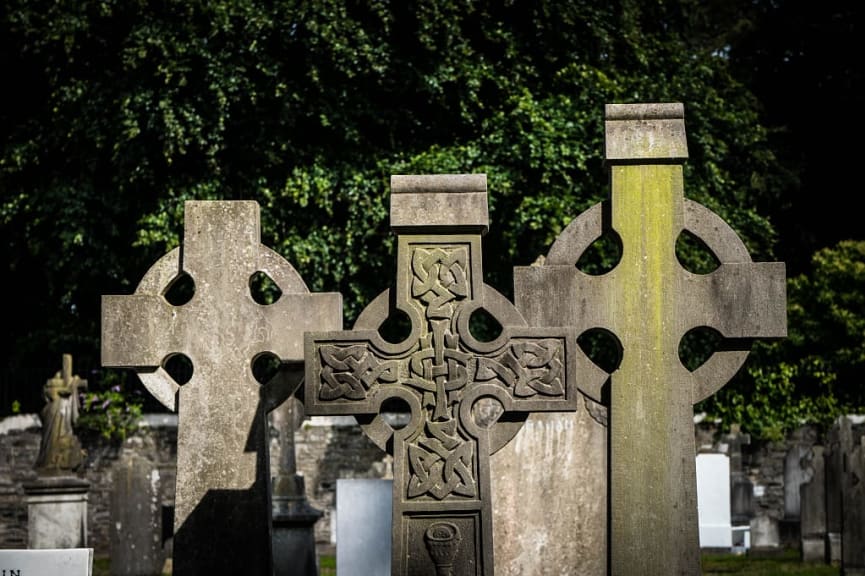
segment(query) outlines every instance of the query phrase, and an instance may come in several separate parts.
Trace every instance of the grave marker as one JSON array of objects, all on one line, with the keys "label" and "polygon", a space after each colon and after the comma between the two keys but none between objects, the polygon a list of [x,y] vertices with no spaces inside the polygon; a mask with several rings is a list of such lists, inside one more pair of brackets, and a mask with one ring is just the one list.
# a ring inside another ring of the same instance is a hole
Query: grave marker
[{"label": "grave marker", "polygon": [[[392,176],[391,225],[398,236],[397,275],[394,292],[384,291],[364,310],[352,331],[309,333],[306,338],[305,408],[309,414],[356,415],[368,437],[394,457],[392,575],[491,576],[494,572],[490,492],[489,456],[517,434],[528,412],[574,410],[577,402],[572,348],[576,343],[574,331],[568,328],[530,328],[509,301],[482,281],[481,238],[488,225],[486,175]],[[483,308],[503,326],[500,335],[489,343],[477,340],[470,330],[470,317]],[[388,342],[376,331],[397,309],[410,318],[411,334],[399,343]],[[411,422],[396,431],[378,414],[385,403],[398,398],[411,412]],[[503,411],[494,423],[483,422],[473,409],[484,398],[493,398]]]},{"label": "grave marker", "polygon": [[391,547],[393,482],[389,480],[341,478],[337,480],[336,499],[336,568],[341,576],[391,576]]},{"label": "grave marker", "polygon": [[817,562],[826,563],[826,545],[827,541],[826,518],[826,492],[824,446],[814,445],[806,464],[811,478],[800,486],[801,501],[800,510],[801,525],[800,529],[802,560],[808,562]]},{"label": "grave marker", "polygon": [[731,517],[730,480],[730,460],[726,454],[705,452],[696,455],[696,466],[699,538],[701,548],[729,552],[733,546],[732,538],[733,534]]},{"label": "grave marker", "polygon": [[[612,104],[606,106],[606,158],[611,174],[611,198],[581,214],[561,233],[541,266],[515,268],[515,303],[533,325],[571,324],[580,332],[600,328],[618,337],[622,350],[621,362],[610,378],[610,569],[614,576],[632,574],[637,565],[644,575],[700,574],[697,517],[693,405],[717,391],[736,373],[747,357],[751,339],[786,335],[784,263],[753,263],[743,243],[723,220],[706,208],[684,197],[683,164],[687,157],[683,105],[675,104]],[[725,337],[724,348],[691,373],[679,361],[678,344],[686,333],[697,327],[711,327]],[[622,245],[622,259],[614,269],[601,276],[590,276],[575,268],[581,254],[609,228],[617,233]],[[676,240],[684,230],[701,239],[721,264],[711,274],[693,274],[683,269],[676,258]],[[580,390],[598,402],[608,375],[583,356],[578,362]]]},{"label": "grave marker", "polygon": [[[259,205],[253,201],[188,201],[185,205],[184,243],[158,260],[142,279],[133,295],[104,295],[102,314],[102,365],[134,369],[147,389],[168,408],[179,412],[173,555],[174,575],[216,573],[271,574],[271,514],[269,458],[265,436],[265,414],[292,392],[284,387],[274,390],[261,386],[252,374],[254,360],[271,353],[285,363],[302,363],[302,332],[342,326],[340,294],[311,294],[294,268],[277,253],[260,243]],[[250,290],[251,279],[259,272],[266,274],[283,293],[275,303],[264,306],[255,301]],[[185,354],[195,370],[188,382],[180,387],[165,370],[163,364],[174,354]],[[164,297],[173,284],[187,274],[196,285],[190,301],[175,307]]]},{"label": "grave marker", "polygon": [[44,384],[43,393],[46,403],[40,413],[42,434],[39,452],[34,467],[37,473],[36,478],[23,484],[28,513],[28,548],[35,549],[83,548],[87,546],[88,493],[90,488],[89,482],[80,476],[87,455],[73,429],[79,416],[78,391],[87,387],[87,382],[72,373],[72,355],[62,354],[62,369]]},{"label": "grave marker", "polygon": [[65,548],[67,549],[13,550],[0,550],[0,576],[88,576],[92,575],[93,553],[93,548]]}]

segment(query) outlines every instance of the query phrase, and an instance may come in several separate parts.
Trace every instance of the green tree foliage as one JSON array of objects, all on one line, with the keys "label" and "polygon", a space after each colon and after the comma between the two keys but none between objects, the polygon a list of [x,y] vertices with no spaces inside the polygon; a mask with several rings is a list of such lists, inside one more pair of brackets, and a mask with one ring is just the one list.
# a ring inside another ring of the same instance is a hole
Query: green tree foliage
[{"label": "green tree foliage", "polygon": [[813,255],[810,271],[788,279],[788,337],[771,343],[758,343],[742,377],[705,403],[709,412],[727,422],[746,422],[751,430],[763,437],[780,438],[787,431],[805,422],[828,426],[841,414],[865,412],[865,292],[865,241],[843,241],[833,247],[824,248]]},{"label": "green tree foliage", "polygon": [[763,210],[781,196],[784,173],[773,154],[754,95],[731,75],[718,22],[735,20],[725,8],[686,0],[678,2],[506,2],[454,0],[390,2],[214,0],[97,0],[91,1],[5,0],[0,16],[0,58],[14,83],[11,104],[0,110],[0,236],[7,285],[27,312],[3,333],[3,359],[16,380],[2,410],[14,399],[30,401],[37,396],[27,369],[42,369],[63,352],[73,352],[77,365],[98,369],[100,295],[130,292],[153,261],[180,242],[185,199],[255,199],[262,207],[263,242],[289,259],[313,290],[338,290],[344,294],[347,327],[393,275],[394,246],[387,219],[391,173],[486,172],[489,184],[492,226],[484,245],[487,282],[510,295],[511,266],[532,263],[572,218],[608,194],[603,163],[603,112],[606,102],[684,102],[690,159],[686,165],[686,195],[716,211],[736,229],[756,260],[772,260],[777,237]]}]

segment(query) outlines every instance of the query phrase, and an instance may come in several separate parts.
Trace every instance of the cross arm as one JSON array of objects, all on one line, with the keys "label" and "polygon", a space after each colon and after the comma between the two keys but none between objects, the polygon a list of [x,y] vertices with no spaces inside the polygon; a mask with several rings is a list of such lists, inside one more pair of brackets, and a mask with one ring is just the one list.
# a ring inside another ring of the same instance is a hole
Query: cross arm
[{"label": "cross arm", "polygon": [[708,275],[686,275],[686,282],[691,285],[684,293],[690,295],[690,307],[697,313],[689,314],[690,327],[707,326],[715,329],[728,338],[778,338],[787,336],[786,299],[786,281],[785,264],[781,262],[725,263]]}]

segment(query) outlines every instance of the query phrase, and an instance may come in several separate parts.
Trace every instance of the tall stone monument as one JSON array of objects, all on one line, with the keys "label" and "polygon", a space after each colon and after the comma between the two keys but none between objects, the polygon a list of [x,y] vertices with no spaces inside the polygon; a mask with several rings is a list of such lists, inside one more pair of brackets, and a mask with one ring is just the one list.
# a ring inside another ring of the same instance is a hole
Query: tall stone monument
[{"label": "tall stone monument", "polygon": [[28,513],[28,547],[41,549],[54,548],[76,548],[87,547],[87,510],[89,482],[79,475],[84,463],[86,454],[74,430],[79,414],[79,391],[86,388],[87,381],[73,374],[71,354],[62,354],[62,369],[45,383],[43,393],[46,403],[41,412],[42,434],[39,452],[34,466],[38,475],[36,480],[24,484]]},{"label": "tall stone monument", "polygon": [[[147,389],[168,408],[179,412],[173,553],[173,570],[175,575],[226,574],[270,575],[272,571],[270,479],[265,416],[292,392],[287,386],[262,386],[253,375],[253,363],[268,353],[287,365],[303,362],[303,333],[308,330],[339,329],[343,325],[340,294],[311,294],[294,268],[278,254],[260,243],[259,205],[252,201],[188,201],[185,206],[184,244],[159,259],[144,276],[133,295],[104,295],[102,314],[102,365],[134,369]],[[258,273],[265,273],[282,292],[278,300],[270,305],[259,304],[250,292],[251,279]],[[165,370],[164,363],[176,354],[186,355],[194,369],[191,379],[180,387]],[[194,282],[194,294],[188,302],[175,306],[166,299],[166,292],[185,274]]]},{"label": "tall stone monument", "polygon": [[[613,576],[644,575],[697,574],[701,573],[697,521],[693,405],[721,388],[745,362],[753,338],[786,336],[786,300],[784,263],[753,263],[743,243],[723,220],[705,207],[684,197],[683,166],[688,157],[682,104],[611,104],[606,106],[606,161],[610,171],[611,191],[609,199],[578,216],[559,236],[541,265],[515,269],[515,304],[533,326],[570,324],[580,333],[599,328],[617,337],[621,348],[621,364],[609,377],[609,544],[610,572]],[[589,276],[575,267],[580,255],[608,229],[617,234],[622,246],[621,260],[614,269],[601,276]],[[689,371],[678,358],[681,337],[697,327],[713,328],[725,338],[723,347],[694,371]],[[695,274],[683,269],[676,256],[676,241],[685,230],[701,240],[721,264],[710,274]],[[607,377],[599,367],[586,368],[587,359],[578,361],[580,391],[598,402]]]},{"label": "tall stone monument", "polygon": [[[317,576],[319,572],[315,543],[314,526],[324,513],[311,506],[306,496],[304,477],[297,473],[295,446],[295,432],[304,409],[298,399],[292,396],[271,412],[271,418],[279,436],[279,456],[277,470],[272,482],[273,532],[274,576]],[[302,367],[285,375],[300,383],[303,372]]]},{"label": "tall stone monument", "polygon": [[[384,290],[362,313],[352,331],[307,333],[306,339],[305,408],[309,414],[356,415],[368,437],[394,457],[392,558],[391,569],[393,576],[491,576],[494,572],[489,456],[514,438],[529,412],[575,410],[577,401],[573,355],[577,335],[569,328],[530,328],[509,301],[483,281],[481,237],[488,227],[486,179],[485,174],[397,176],[391,178],[391,226],[398,237],[397,270],[394,291]],[[498,337],[483,342],[471,331],[471,316],[482,308],[503,327]],[[378,331],[388,318],[400,312],[409,317],[411,333],[399,342],[388,342]],[[382,416],[383,407],[396,400],[412,415],[408,424],[395,430]]]}]

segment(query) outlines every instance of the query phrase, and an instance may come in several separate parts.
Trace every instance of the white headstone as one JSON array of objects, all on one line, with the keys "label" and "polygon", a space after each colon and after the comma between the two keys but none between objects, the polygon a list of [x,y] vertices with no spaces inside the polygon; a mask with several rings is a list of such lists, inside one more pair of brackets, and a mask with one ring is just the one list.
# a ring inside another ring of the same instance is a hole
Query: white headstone
[{"label": "white headstone", "polygon": [[696,458],[699,537],[701,548],[731,548],[733,544],[732,539],[731,506],[730,493],[730,467],[729,458],[726,454],[714,453],[700,453]]},{"label": "white headstone", "polygon": [[30,549],[0,550],[0,575],[7,576],[88,576],[92,574],[93,548],[70,548],[68,549]]},{"label": "white headstone", "polygon": [[336,494],[336,556],[337,570],[340,576],[391,576],[391,545],[393,480],[367,479],[338,479]]}]

